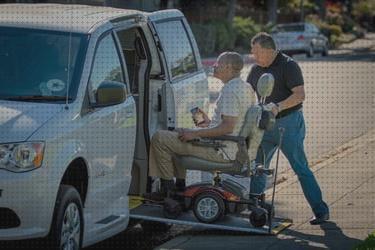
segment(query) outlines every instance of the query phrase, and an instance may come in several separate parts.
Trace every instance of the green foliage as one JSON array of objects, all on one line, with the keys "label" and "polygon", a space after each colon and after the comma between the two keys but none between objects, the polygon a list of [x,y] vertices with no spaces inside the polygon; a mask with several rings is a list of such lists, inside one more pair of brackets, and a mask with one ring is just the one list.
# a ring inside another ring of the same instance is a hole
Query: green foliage
[{"label": "green foliage", "polygon": [[[288,9],[294,12],[299,12],[300,10],[300,6],[301,0],[287,0],[287,1],[285,4],[287,8]],[[315,1],[309,0],[304,0],[303,5],[304,10],[308,12],[317,8]]]},{"label": "green foliage", "polygon": [[210,24],[214,29],[216,34],[215,37],[215,42],[216,40],[215,47],[216,51],[220,51],[229,50],[234,48],[235,35],[232,28],[228,22],[224,20],[217,20],[210,23]]},{"label": "green foliage", "polygon": [[374,233],[369,235],[361,244],[354,248],[356,250],[371,250],[375,249],[375,231]]},{"label": "green foliage", "polygon": [[251,18],[245,18],[237,16],[235,16],[233,22],[233,28],[236,35],[235,46],[244,47],[248,47],[250,43],[251,38],[257,33],[260,32],[261,28],[260,25],[256,24]]},{"label": "green foliage", "polygon": [[314,15],[310,15],[306,17],[306,21],[309,22],[314,23],[321,31],[324,35],[328,37],[329,41],[332,45],[336,45],[339,40],[339,38],[343,33],[341,26],[340,26],[336,24],[330,24],[321,20],[318,16]]},{"label": "green foliage", "polygon": [[374,16],[375,14],[375,1],[373,0],[360,0],[362,1],[357,1],[357,2],[353,4],[353,15],[358,17],[364,15]]},{"label": "green foliage", "polygon": [[202,55],[205,56],[211,55],[215,52],[221,52],[226,50],[230,50],[234,48],[234,44],[236,37],[236,35],[233,29],[226,20],[214,20],[210,22],[205,24],[191,24],[191,27],[197,42],[199,48]]},{"label": "green foliage", "polygon": [[211,25],[196,24],[192,23],[191,26],[192,32],[193,32],[201,54],[204,55],[211,55],[215,50],[215,39],[216,33],[214,27]]}]

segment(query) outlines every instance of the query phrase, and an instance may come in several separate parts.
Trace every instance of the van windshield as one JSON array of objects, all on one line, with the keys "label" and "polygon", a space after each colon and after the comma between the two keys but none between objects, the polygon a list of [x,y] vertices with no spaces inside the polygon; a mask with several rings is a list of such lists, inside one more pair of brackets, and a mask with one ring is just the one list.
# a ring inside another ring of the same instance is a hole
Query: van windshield
[{"label": "van windshield", "polygon": [[85,35],[72,33],[19,28],[0,27],[0,99],[5,100],[31,101],[46,102],[55,102],[59,103],[64,102],[67,95],[69,100],[75,99],[83,64],[83,57],[85,53],[86,43]]}]

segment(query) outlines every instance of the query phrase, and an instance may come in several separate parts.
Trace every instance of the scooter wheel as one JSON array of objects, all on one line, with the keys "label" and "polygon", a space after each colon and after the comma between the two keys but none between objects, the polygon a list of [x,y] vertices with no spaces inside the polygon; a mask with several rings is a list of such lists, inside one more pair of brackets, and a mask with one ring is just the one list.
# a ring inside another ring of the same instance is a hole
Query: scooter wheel
[{"label": "scooter wheel", "polygon": [[225,209],[225,205],[223,199],[218,195],[214,193],[202,193],[197,196],[194,202],[193,209],[196,218],[200,221],[204,223],[212,223],[216,221],[221,219],[224,215]]},{"label": "scooter wheel", "polygon": [[169,219],[175,219],[181,215],[182,211],[182,206],[176,201],[172,199],[168,198],[166,198],[164,202],[163,209],[163,216]]},{"label": "scooter wheel", "polygon": [[275,210],[274,205],[273,207],[270,203],[264,202],[265,203],[261,205],[261,207],[267,210],[268,214],[268,218],[274,218],[275,214]]},{"label": "scooter wheel", "polygon": [[263,227],[267,222],[268,216],[267,217],[268,211],[262,208],[256,208],[255,210],[254,208],[249,216],[249,218],[251,225],[257,228],[259,227]]}]

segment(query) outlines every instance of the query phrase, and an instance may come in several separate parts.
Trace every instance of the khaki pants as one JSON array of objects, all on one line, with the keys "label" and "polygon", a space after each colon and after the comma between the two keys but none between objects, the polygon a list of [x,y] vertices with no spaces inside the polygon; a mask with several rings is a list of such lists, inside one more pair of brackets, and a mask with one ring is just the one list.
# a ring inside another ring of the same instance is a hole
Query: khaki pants
[{"label": "khaki pants", "polygon": [[229,162],[228,160],[224,159],[222,155],[217,152],[214,148],[210,147],[197,146],[187,142],[183,142],[178,139],[178,133],[173,131],[160,130],[155,133],[152,138],[150,147],[149,166],[149,176],[155,177],[159,177],[166,180],[170,180],[174,177],[182,179],[186,179],[186,170],[180,167],[174,165],[172,161],[172,157],[174,154],[181,155],[185,155],[194,156],[205,160],[222,163]]}]

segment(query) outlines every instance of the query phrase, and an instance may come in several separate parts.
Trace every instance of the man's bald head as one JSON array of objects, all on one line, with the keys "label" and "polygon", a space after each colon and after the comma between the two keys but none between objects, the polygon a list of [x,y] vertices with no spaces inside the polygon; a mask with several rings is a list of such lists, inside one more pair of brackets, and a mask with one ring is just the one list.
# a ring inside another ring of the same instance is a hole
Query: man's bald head
[{"label": "man's bald head", "polygon": [[224,52],[218,56],[218,63],[221,64],[221,63],[226,65],[230,67],[234,75],[239,75],[244,65],[244,63],[241,55],[235,52]]}]

